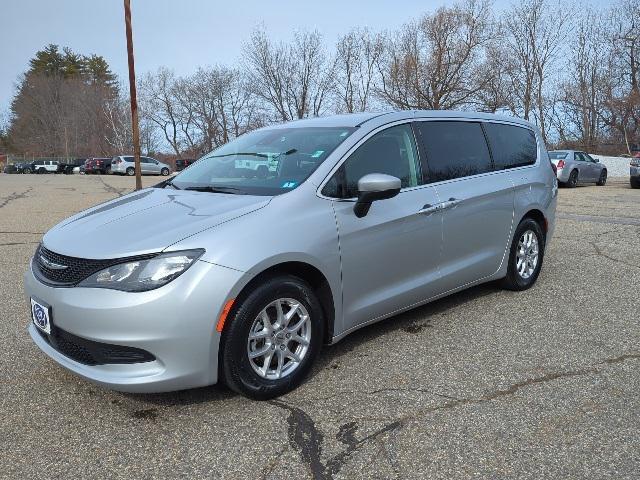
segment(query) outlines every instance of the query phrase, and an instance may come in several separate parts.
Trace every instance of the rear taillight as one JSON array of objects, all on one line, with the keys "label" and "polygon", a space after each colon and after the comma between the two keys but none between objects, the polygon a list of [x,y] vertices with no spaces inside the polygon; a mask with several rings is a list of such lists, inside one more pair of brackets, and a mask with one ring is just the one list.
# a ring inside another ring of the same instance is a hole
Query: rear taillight
[{"label": "rear taillight", "polygon": [[564,167],[565,165],[565,164],[564,160],[559,160],[557,164],[557,168],[560,169]]}]

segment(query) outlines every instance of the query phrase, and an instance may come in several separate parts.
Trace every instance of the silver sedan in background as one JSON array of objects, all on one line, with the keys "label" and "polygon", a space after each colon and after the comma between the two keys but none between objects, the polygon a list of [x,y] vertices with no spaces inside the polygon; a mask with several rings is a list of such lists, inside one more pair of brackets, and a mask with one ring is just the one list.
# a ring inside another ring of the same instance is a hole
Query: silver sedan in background
[{"label": "silver sedan in background", "polygon": [[607,171],[606,166],[602,164],[596,159],[584,152],[571,150],[558,150],[554,151],[550,151],[549,154],[551,161],[557,168],[557,178],[560,183],[570,187],[574,187],[581,183],[595,183],[600,186],[605,186],[607,179]]}]

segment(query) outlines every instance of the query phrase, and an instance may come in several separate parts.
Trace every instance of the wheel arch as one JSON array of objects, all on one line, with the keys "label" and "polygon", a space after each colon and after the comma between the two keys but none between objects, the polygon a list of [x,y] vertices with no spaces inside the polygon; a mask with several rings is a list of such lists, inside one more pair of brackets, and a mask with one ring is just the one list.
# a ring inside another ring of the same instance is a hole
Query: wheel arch
[{"label": "wheel arch", "polygon": [[305,281],[310,285],[322,306],[325,326],[325,335],[323,339],[323,343],[329,343],[333,337],[335,324],[336,311],[333,293],[329,280],[319,268],[305,261],[297,260],[289,260],[275,263],[267,267],[263,267],[257,272],[251,272],[250,277],[240,289],[235,298],[233,307],[230,313],[232,315],[237,306],[241,304],[243,300],[251,291],[254,286],[265,279],[280,275],[293,275]]},{"label": "wheel arch", "polygon": [[520,220],[518,224],[524,220],[524,219],[529,218],[535,221],[539,224],[545,235],[547,234],[549,227],[548,221],[546,217],[542,211],[536,208],[532,208],[525,213]]}]

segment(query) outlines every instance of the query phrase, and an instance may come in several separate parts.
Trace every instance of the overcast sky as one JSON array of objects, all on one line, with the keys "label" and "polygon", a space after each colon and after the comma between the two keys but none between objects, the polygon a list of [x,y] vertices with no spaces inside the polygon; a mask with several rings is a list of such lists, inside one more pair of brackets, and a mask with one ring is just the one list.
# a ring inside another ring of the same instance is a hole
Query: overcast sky
[{"label": "overcast sky", "polygon": [[[301,0],[181,0],[132,0],[136,69],[138,76],[164,65],[181,74],[192,73],[199,65],[232,64],[239,57],[243,43],[256,26],[263,24],[272,38],[288,40],[295,29],[318,30],[323,34],[327,44],[332,45],[340,35],[355,26],[367,26],[376,31],[395,28],[427,11],[432,11],[441,5],[454,3],[450,0],[321,0],[317,1]],[[78,53],[103,55],[115,73],[125,80],[127,71],[123,5],[122,0],[0,0],[0,83],[0,113],[8,109],[17,77],[28,68],[28,61],[36,51],[51,43],[69,47]],[[510,0],[494,0],[494,10],[500,11],[510,4]],[[592,0],[593,5],[605,7],[611,4],[610,0]]]}]

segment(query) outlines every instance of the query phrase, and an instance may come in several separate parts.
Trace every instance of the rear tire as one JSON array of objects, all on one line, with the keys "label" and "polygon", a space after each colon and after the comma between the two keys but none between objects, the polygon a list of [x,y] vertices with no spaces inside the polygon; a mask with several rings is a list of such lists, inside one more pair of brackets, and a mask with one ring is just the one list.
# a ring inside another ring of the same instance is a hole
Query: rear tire
[{"label": "rear tire", "polygon": [[[224,326],[219,355],[221,376],[230,389],[253,399],[266,400],[285,394],[300,385],[307,375],[320,350],[324,336],[324,320],[321,305],[311,287],[300,278],[290,275],[270,277],[259,283],[238,305],[234,305]],[[292,312],[290,322],[283,319]]]},{"label": "rear tire", "polygon": [[129,176],[133,176],[135,173],[135,169],[132,167],[128,167],[126,170],[126,175]]},{"label": "rear tire", "polygon": [[570,174],[569,178],[566,184],[566,186],[570,188],[574,188],[577,186],[578,182],[578,172],[577,170],[573,170]]},{"label": "rear tire", "polygon": [[47,170],[45,168],[41,167],[37,169],[37,173],[39,174],[43,174],[47,173]]},{"label": "rear tire", "polygon": [[631,188],[635,189],[640,188],[640,179],[632,178],[630,178],[630,184]]},{"label": "rear tire", "polygon": [[[512,242],[509,255],[509,260],[507,274],[502,283],[502,287],[509,290],[518,291],[526,290],[535,284],[540,272],[543,262],[545,247],[545,237],[541,227],[536,221],[530,218],[525,218],[520,223],[516,229]],[[534,238],[532,236],[530,244],[527,239],[529,234],[533,234]],[[535,262],[533,253],[534,249],[536,251]]]},{"label": "rear tire", "polygon": [[600,177],[597,183],[598,186],[605,186],[607,181],[607,170],[602,170]]}]

